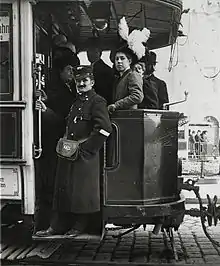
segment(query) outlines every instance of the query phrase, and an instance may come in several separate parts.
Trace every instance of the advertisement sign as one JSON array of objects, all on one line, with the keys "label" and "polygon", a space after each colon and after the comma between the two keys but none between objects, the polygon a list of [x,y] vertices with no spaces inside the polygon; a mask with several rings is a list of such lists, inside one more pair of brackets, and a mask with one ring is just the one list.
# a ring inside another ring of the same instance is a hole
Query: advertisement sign
[{"label": "advertisement sign", "polygon": [[0,42],[7,42],[9,41],[10,27],[10,20],[9,16],[0,16]]},{"label": "advertisement sign", "polygon": [[20,172],[18,168],[19,167],[10,167],[6,168],[0,168],[0,195],[2,199],[7,198],[11,198],[11,199],[15,198],[19,198],[21,197],[20,178]]}]

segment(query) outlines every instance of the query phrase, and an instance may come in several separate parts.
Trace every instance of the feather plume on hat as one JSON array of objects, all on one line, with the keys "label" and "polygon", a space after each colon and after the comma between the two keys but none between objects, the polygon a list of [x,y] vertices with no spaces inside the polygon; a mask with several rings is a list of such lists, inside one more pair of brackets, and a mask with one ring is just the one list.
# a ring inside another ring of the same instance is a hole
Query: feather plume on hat
[{"label": "feather plume on hat", "polygon": [[141,58],[145,55],[145,47],[142,43],[146,43],[150,36],[150,30],[146,28],[141,29],[143,30],[136,30],[138,29],[133,30],[129,35],[129,28],[126,21],[125,17],[122,17],[119,23],[118,28],[119,35],[122,36],[120,37],[126,41],[127,41],[128,47],[135,53],[139,60]]}]

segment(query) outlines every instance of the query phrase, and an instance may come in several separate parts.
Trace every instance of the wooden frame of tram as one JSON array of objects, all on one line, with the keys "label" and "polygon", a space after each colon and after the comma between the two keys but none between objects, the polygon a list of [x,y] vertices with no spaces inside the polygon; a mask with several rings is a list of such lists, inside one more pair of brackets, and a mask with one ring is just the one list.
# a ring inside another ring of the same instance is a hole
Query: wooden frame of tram
[{"label": "wooden frame of tram", "polygon": [[[173,241],[172,228],[177,229],[183,220],[184,212],[184,199],[180,197],[180,187],[181,179],[178,180],[177,135],[178,121],[180,117],[179,113],[165,110],[161,111],[139,110],[135,111],[120,111],[111,117],[115,127],[117,150],[119,154],[117,166],[106,169],[104,180],[103,218],[104,222],[116,222],[124,224],[135,223],[134,230],[142,224],[155,224],[159,229],[163,228],[167,229]],[[33,78],[33,69],[36,49],[34,32],[35,24],[32,10],[44,3],[52,5],[53,1],[8,1],[4,0],[2,5],[11,5],[12,19],[10,26],[14,28],[10,34],[13,45],[13,95],[9,101],[1,100],[0,105],[2,118],[7,111],[11,116],[14,131],[13,135],[22,147],[20,154],[13,156],[1,156],[1,170],[4,175],[1,184],[5,185],[1,198],[4,207],[9,203],[16,203],[20,205],[23,213],[31,215],[34,213],[35,191],[34,150],[33,100],[34,83]],[[132,2],[130,9],[126,10],[124,1],[110,1],[119,4],[122,11],[119,15],[123,15],[123,7],[131,18],[133,22],[137,23],[141,21],[141,25],[145,26],[149,24],[153,34],[149,44],[150,49],[157,48],[173,44],[177,37],[182,8],[182,2],[178,0],[149,0]],[[126,157],[128,146],[122,144],[123,140],[122,136],[133,122],[140,131],[135,133],[138,143],[131,142],[134,136],[129,136],[130,144],[138,159],[133,169],[128,165],[133,161]],[[80,29],[78,37],[79,51],[87,48],[88,29],[91,38],[93,34],[91,24],[88,14],[83,13],[87,25]],[[134,15],[132,7],[136,5],[143,6],[144,1],[151,7],[153,16],[148,21],[144,9],[137,18],[138,11]],[[116,29],[114,25],[112,29],[111,41],[107,37],[108,32],[97,32],[103,40],[107,38],[103,43],[103,49],[109,48],[115,41]],[[164,21],[162,17],[158,22],[159,26],[152,27],[155,23],[155,10],[158,6],[169,18]],[[114,7],[110,17],[116,20],[110,22],[115,25],[117,18]],[[48,20],[42,20],[43,25],[38,25],[40,30],[44,32],[44,27],[48,24]],[[193,190],[193,184],[187,182],[184,187],[189,190]],[[5,136],[10,135],[10,128],[5,127]],[[46,56],[50,56],[51,51],[47,50]],[[71,37],[75,38],[74,33],[78,31],[73,31]],[[68,1],[73,4],[79,1]],[[125,184],[128,189],[123,191]],[[117,167],[121,162],[122,168]],[[63,32],[69,29],[64,27]],[[136,166],[137,172],[133,171]],[[161,26],[165,23],[166,27]],[[135,24],[131,27],[135,28]],[[58,27],[58,31],[62,29]]]},{"label": "wooden frame of tram", "polygon": [[[12,121],[13,137],[16,139],[11,142],[16,143],[17,147],[21,151],[14,155],[10,155],[10,151],[3,152],[3,145],[1,151],[2,153],[1,158],[2,172],[5,172],[7,177],[3,182],[9,190],[6,193],[2,192],[1,198],[5,201],[9,200],[22,201],[24,213],[28,214],[32,214],[34,210],[34,173],[33,150],[33,114],[32,110],[33,90],[33,82],[32,78],[33,74],[34,44],[33,27],[34,29],[32,8],[39,4],[42,1],[9,1],[3,0],[2,5],[7,5],[7,10],[10,5],[10,27],[14,29],[10,33],[10,44],[12,55],[13,53],[11,64],[13,64],[13,72],[10,72],[11,76],[9,89],[14,92],[10,97],[10,101],[5,100],[1,94],[1,113],[2,121],[4,121],[3,109],[10,113],[10,116],[15,117]],[[170,14],[178,9],[176,15],[180,16],[181,12],[181,1],[149,1],[149,5],[155,8],[159,2],[160,7]],[[169,36],[173,36],[169,27],[166,43],[153,44],[153,38],[151,40],[154,47],[168,45],[174,40]],[[148,23],[143,20],[143,15],[132,19],[139,22],[142,21],[142,25]],[[92,29],[87,17],[86,35],[89,28]],[[11,184],[17,185],[17,190],[10,189]],[[138,0],[139,7],[145,3]],[[114,11],[111,16],[116,19],[116,15]],[[155,40],[160,38],[154,34]],[[114,24],[114,30],[116,31],[115,22],[111,22]],[[5,135],[9,135],[7,129]],[[133,12],[131,8],[128,13]],[[50,3],[54,1],[44,1]],[[174,28],[178,25],[174,23]],[[120,8],[124,8],[121,4]],[[6,183],[11,179],[8,184]]]}]

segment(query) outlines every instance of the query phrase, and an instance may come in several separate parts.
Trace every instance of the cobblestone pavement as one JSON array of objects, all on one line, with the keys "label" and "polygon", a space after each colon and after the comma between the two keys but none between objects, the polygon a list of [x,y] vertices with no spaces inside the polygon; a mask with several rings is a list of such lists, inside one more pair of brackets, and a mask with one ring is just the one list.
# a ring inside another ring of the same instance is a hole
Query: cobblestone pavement
[{"label": "cobblestone pavement", "polygon": [[[220,248],[213,245],[204,234],[201,225],[200,218],[191,217],[185,214],[184,220],[178,231],[174,233],[175,246],[178,259],[176,262],[169,238],[166,234],[161,232],[157,235],[152,234],[153,226],[147,225],[145,232],[142,227],[128,234],[121,238],[112,238],[119,233],[124,232],[124,230],[108,230],[105,235],[102,241],[98,239],[86,239],[77,241],[59,242],[31,242],[27,245],[20,245],[13,242],[13,244],[5,243],[3,238],[1,242],[1,256],[3,262],[13,260],[21,260],[26,263],[39,263],[39,253],[41,257],[41,262],[57,263],[77,265],[81,264],[86,265],[92,264],[94,265],[104,263],[103,265],[111,264],[124,265],[159,265],[163,264],[170,265],[213,265],[220,266]],[[216,226],[209,227],[208,231],[215,240],[220,242],[220,223]],[[194,208],[198,208],[198,205],[190,205],[186,204],[186,209]],[[51,255],[42,259],[44,253]]]}]

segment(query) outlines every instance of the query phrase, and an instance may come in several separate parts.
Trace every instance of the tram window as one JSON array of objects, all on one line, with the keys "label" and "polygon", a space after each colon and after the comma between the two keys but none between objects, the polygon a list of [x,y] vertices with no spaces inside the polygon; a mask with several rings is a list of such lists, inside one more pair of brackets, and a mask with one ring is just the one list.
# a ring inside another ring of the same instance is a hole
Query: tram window
[{"label": "tram window", "polygon": [[[88,59],[86,51],[83,51],[79,53],[78,56],[80,60],[80,64],[85,65],[89,65],[91,64]],[[113,64],[112,63],[110,60],[110,51],[103,50],[102,53],[101,59],[108,65],[109,65],[111,68]]]},{"label": "tram window", "polygon": [[1,4],[0,9],[0,52],[1,50],[0,57],[0,99],[3,100],[11,100],[13,99],[12,82],[12,37],[11,24],[12,26],[11,19],[11,5],[3,4]]}]

